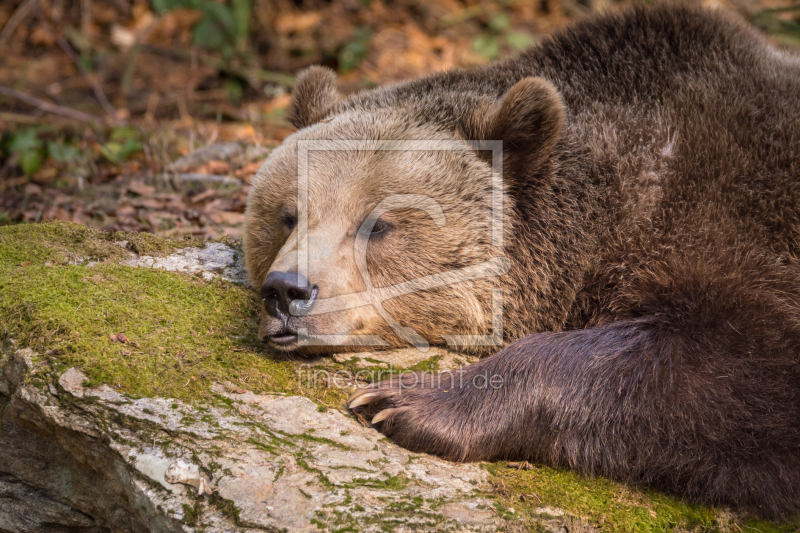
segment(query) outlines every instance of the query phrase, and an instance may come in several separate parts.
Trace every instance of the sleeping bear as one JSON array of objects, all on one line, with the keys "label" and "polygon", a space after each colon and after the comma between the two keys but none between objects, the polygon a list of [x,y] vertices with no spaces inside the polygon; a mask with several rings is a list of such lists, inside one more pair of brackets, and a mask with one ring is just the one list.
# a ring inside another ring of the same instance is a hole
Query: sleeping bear
[{"label": "sleeping bear", "polygon": [[755,31],[730,15],[689,6],[637,7],[581,21],[515,57],[484,66],[442,72],[341,98],[333,71],[313,66],[298,76],[288,117],[298,130],[268,157],[252,184],[247,205],[245,248],[248,272],[263,301],[259,334],[273,351],[302,355],[351,350],[440,345],[488,356],[456,372],[404,374],[355,392],[348,404],[398,445],[455,461],[528,460],[657,487],[706,503],[731,505],[775,517],[791,517],[800,502],[800,58],[774,49]]}]

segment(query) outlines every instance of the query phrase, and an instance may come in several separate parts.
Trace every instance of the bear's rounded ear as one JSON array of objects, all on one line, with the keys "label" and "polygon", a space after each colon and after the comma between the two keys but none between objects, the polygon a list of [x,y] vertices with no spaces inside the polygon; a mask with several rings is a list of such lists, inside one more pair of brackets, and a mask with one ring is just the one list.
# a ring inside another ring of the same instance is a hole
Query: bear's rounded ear
[{"label": "bear's rounded ear", "polygon": [[292,92],[292,100],[288,114],[288,121],[298,129],[308,126],[324,118],[327,112],[341,100],[336,87],[336,74],[330,69],[319,66],[313,66],[304,70],[297,76],[295,85]]},{"label": "bear's rounded ear", "polygon": [[565,109],[561,98],[556,88],[547,80],[537,77],[528,77],[516,83],[504,96],[501,102],[489,109],[484,108],[471,117],[465,125],[465,135],[472,136],[472,140],[502,140],[505,152],[523,151],[528,164],[539,164],[546,161],[560,136],[564,121]]}]

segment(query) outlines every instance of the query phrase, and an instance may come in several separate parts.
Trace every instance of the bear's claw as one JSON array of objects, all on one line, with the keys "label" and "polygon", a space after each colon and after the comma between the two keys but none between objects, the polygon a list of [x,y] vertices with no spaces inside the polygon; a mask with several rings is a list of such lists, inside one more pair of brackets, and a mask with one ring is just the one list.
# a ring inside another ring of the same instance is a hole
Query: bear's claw
[{"label": "bear's claw", "polygon": [[[473,442],[481,438],[482,432],[471,428],[473,421],[461,411],[458,402],[454,403],[451,394],[443,394],[452,389],[452,375],[441,376],[422,373],[405,375],[402,380],[390,379],[356,391],[347,402],[348,407],[395,443],[413,452],[423,452],[441,456],[446,459],[458,461],[484,459],[479,446],[473,446]],[[475,406],[480,400],[476,398],[468,402]]]},{"label": "bear's claw", "polygon": [[379,394],[374,388],[364,388],[353,393],[346,403],[346,406],[351,409],[369,403],[373,398]]},{"label": "bear's claw", "polygon": [[379,412],[372,418],[371,423],[373,425],[383,421],[394,413],[398,409],[386,409]]}]

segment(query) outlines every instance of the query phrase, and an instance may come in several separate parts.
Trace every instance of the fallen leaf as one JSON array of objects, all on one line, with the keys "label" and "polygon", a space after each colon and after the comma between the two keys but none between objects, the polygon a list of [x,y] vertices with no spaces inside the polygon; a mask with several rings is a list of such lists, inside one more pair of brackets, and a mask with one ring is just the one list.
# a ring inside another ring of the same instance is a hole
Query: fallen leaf
[{"label": "fallen leaf", "polygon": [[132,180],[127,186],[127,190],[141,196],[147,196],[152,195],[155,191],[155,187],[147,185],[140,181]]},{"label": "fallen leaf", "polygon": [[235,176],[243,181],[248,184],[250,184],[253,178],[260,168],[263,162],[259,161],[251,163],[240,169],[235,172]]},{"label": "fallen leaf", "polygon": [[135,208],[129,205],[120,205],[115,212],[117,217],[124,218],[131,218],[135,216],[137,212]]},{"label": "fallen leaf", "polygon": [[192,196],[189,198],[192,203],[198,203],[213,197],[216,195],[216,191],[212,189],[207,189],[202,192]]},{"label": "fallen leaf", "polygon": [[231,225],[236,225],[244,223],[245,219],[244,213],[235,212],[231,211],[220,211],[209,216],[213,221],[220,224]]},{"label": "fallen leaf", "polygon": [[129,339],[127,337],[124,333],[119,333],[121,334],[117,334],[117,339],[118,337],[119,342],[128,343],[130,343]]},{"label": "fallen leaf", "polygon": [[31,196],[34,195],[41,194],[42,192],[42,188],[37,185],[33,183],[29,183],[25,185],[24,191],[25,195]]},{"label": "fallen leaf", "polygon": [[114,334],[113,333],[109,335],[110,340],[113,342],[120,342],[119,338]]},{"label": "fallen leaf", "polygon": [[226,175],[231,171],[230,166],[227,162],[218,160],[212,160],[197,168],[196,172],[201,174],[222,175]]},{"label": "fallen leaf", "polygon": [[71,221],[72,217],[69,211],[66,210],[59,207],[55,207],[50,209],[45,213],[44,212],[43,218],[49,220],[57,220],[67,222]]}]

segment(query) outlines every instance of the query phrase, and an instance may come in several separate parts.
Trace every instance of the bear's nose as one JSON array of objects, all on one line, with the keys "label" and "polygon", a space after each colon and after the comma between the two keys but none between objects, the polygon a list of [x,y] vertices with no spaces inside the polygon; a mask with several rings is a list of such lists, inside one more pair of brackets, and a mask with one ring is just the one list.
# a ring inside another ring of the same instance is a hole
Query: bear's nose
[{"label": "bear's nose", "polygon": [[[304,275],[298,272],[283,272],[275,271],[268,274],[261,288],[261,295],[267,314],[285,320],[292,314],[296,316],[306,314],[314,304],[319,291],[316,285],[312,286]],[[292,309],[291,304],[296,301]]]}]

